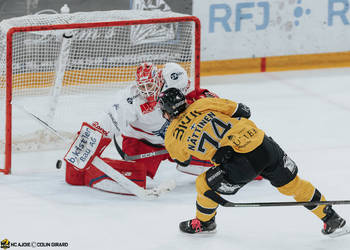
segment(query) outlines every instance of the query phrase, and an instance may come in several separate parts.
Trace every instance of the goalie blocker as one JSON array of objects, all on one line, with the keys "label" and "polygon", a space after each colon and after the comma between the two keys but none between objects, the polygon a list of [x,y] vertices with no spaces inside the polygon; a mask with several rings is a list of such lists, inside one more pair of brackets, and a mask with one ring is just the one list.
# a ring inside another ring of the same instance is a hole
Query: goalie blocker
[{"label": "goalie blocker", "polygon": [[[84,185],[104,191],[121,194],[131,195],[133,194],[113,180],[106,174],[93,165],[93,160],[97,157],[99,157],[111,141],[111,139],[107,136],[107,132],[101,130],[89,124],[84,122],[75,140],[64,158],[66,165],[66,182],[72,185]],[[107,158],[100,158],[106,163],[115,170],[123,174],[126,178],[135,183],[142,188],[146,188],[146,168],[142,165],[124,161]]]}]

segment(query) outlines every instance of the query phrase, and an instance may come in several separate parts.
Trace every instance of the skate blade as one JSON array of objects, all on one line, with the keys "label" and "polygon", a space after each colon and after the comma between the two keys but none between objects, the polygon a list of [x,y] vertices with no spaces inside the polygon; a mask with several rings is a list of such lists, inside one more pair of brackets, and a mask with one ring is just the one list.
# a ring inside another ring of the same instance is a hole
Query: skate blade
[{"label": "skate blade", "polygon": [[181,233],[191,236],[193,236],[197,235],[199,238],[201,234],[202,236],[215,234],[217,231],[217,229],[215,229],[210,231],[204,231],[195,233],[191,234],[193,233],[188,233],[180,230]]},{"label": "skate blade", "polygon": [[331,234],[327,235],[331,238],[334,238],[349,234],[350,234],[350,227],[347,225],[345,225],[345,226],[337,230]]},{"label": "skate blade", "polygon": [[201,235],[208,235],[215,234],[217,231],[217,229],[213,229],[215,230],[208,231],[204,231],[196,233],[196,234]]}]

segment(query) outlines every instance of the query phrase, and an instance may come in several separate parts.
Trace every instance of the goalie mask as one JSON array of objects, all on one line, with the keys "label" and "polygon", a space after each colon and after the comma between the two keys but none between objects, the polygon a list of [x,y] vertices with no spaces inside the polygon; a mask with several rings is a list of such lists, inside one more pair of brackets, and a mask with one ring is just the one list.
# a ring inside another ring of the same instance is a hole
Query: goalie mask
[{"label": "goalie mask", "polygon": [[176,117],[183,112],[184,112],[187,106],[186,99],[184,95],[181,90],[174,88],[169,88],[160,94],[158,100],[164,117],[164,113],[168,114],[169,118],[174,118]]},{"label": "goalie mask", "polygon": [[140,94],[148,101],[156,101],[161,87],[161,83],[159,75],[159,72],[156,66],[151,63],[143,63],[138,66],[136,73],[136,80],[137,88]]}]

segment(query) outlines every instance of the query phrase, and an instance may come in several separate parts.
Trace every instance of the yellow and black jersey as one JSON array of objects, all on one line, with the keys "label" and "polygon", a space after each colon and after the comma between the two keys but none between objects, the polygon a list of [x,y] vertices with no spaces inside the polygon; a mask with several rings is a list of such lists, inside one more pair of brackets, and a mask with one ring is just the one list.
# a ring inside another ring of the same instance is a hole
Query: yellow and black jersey
[{"label": "yellow and black jersey", "polygon": [[188,107],[185,111],[172,121],[167,130],[165,137],[165,145],[171,157],[181,162],[186,162],[192,155],[202,160],[211,160],[217,149],[220,147],[230,145],[237,153],[246,153],[252,151],[262,143],[264,136],[264,132],[258,128],[253,122],[245,118],[233,118],[231,117],[236,111],[238,104],[230,100],[218,98],[204,98],[196,101]]}]

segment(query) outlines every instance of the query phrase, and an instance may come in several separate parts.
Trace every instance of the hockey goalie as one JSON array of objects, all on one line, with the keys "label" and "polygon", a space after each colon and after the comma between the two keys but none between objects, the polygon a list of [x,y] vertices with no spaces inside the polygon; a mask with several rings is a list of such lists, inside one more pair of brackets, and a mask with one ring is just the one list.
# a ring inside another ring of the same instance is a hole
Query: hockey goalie
[{"label": "hockey goalie", "polygon": [[[129,181],[135,183],[142,188],[146,188],[146,176],[153,178],[161,162],[165,160],[172,161],[168,154],[159,155],[130,162],[108,158],[101,156],[106,147],[110,144],[114,136],[122,136],[122,149],[129,156],[164,150],[164,136],[169,123],[163,116],[157,104],[157,99],[160,93],[171,87],[179,88],[186,96],[189,103],[201,98],[217,96],[206,89],[197,89],[189,92],[190,81],[185,70],[177,63],[167,63],[163,69],[158,69],[153,63],[142,63],[137,67],[135,83],[123,90],[116,93],[115,102],[107,111],[100,120],[89,123],[84,122],[75,140],[64,158],[66,165],[66,182],[72,185],[84,185],[105,191],[122,194],[133,194],[122,185],[111,178],[110,173],[104,172],[97,168],[94,159],[100,159],[116,171],[123,174]],[[199,175],[213,165],[209,162],[192,159],[189,166],[183,167],[178,164],[177,169],[188,174]]]}]

